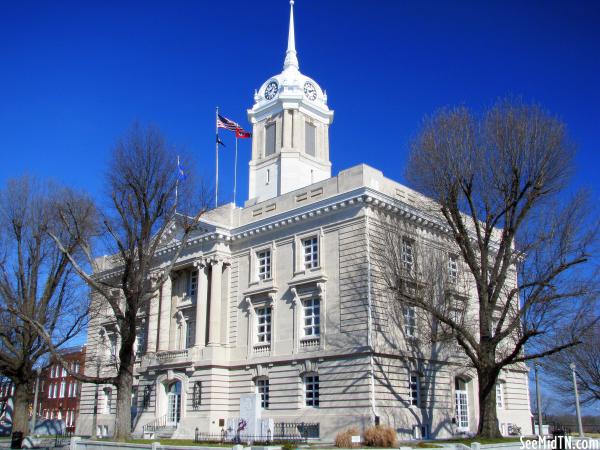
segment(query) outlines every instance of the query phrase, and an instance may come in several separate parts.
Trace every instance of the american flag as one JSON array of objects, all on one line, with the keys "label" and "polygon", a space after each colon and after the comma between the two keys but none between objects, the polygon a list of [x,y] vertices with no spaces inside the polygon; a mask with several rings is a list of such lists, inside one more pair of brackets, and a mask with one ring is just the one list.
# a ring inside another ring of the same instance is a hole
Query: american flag
[{"label": "american flag", "polygon": [[235,122],[219,114],[217,116],[217,127],[219,128],[223,128],[234,132],[241,126]]}]

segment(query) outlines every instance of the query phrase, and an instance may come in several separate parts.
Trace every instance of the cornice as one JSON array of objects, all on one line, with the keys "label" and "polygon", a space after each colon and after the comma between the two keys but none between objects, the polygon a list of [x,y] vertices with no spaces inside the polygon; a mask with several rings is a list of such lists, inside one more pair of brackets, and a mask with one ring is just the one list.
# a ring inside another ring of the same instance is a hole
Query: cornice
[{"label": "cornice", "polygon": [[[427,228],[441,234],[448,234],[450,230],[444,222],[400,200],[368,187],[363,187],[352,191],[340,194],[266,218],[228,230],[223,228],[189,239],[186,243],[186,247],[192,247],[205,242],[224,243],[228,245],[241,242],[269,232],[281,229],[320,217],[339,212],[345,209],[356,207],[369,209],[387,214],[398,216],[420,227]],[[156,256],[164,256],[176,251],[181,243],[175,242],[157,251]],[[108,276],[114,276],[114,272],[110,274],[100,274],[101,278]]]}]

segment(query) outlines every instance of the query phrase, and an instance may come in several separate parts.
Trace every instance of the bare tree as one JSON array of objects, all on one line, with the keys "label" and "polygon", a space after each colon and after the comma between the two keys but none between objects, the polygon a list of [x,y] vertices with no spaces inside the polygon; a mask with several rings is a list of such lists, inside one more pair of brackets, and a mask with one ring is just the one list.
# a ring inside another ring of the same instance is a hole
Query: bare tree
[{"label": "bare tree", "polygon": [[579,336],[582,343],[575,347],[566,350],[550,357],[542,364],[545,375],[550,378],[551,383],[559,394],[570,403],[574,404],[574,389],[570,364],[575,363],[580,401],[582,405],[600,403],[600,330],[596,322]]},{"label": "bare tree", "polygon": [[[463,349],[478,377],[479,420],[478,435],[485,437],[499,436],[496,408],[495,385],[501,368],[556,353],[579,343],[576,328],[581,308],[596,289],[589,266],[597,234],[597,222],[590,217],[585,194],[568,195],[568,180],[573,172],[573,149],[566,138],[565,125],[536,106],[503,100],[478,118],[465,108],[442,110],[426,121],[413,145],[406,175],[415,188],[427,196],[420,206],[440,228],[445,244],[435,249],[425,246],[415,253],[415,267],[407,265],[405,243],[400,219],[389,220],[386,246],[386,284],[399,304],[418,309],[436,329],[432,336],[448,336]],[[464,268],[465,285],[460,288],[449,264]],[[563,337],[562,343],[555,344],[558,331]]]},{"label": "bare tree", "polygon": [[[10,180],[0,194],[0,373],[10,378],[14,384],[13,431],[27,432],[28,407],[36,375],[35,367],[45,364],[50,348],[46,338],[56,350],[68,342],[82,330],[86,323],[86,298],[66,256],[56,248],[50,234],[60,237],[66,250],[71,253],[74,260],[80,260],[80,239],[89,237],[94,232],[94,207],[89,199],[59,186],[35,182],[28,177]],[[67,227],[60,219],[58,212],[68,206],[79,226],[79,237],[69,234]],[[29,321],[35,321],[35,326]]]},{"label": "bare tree", "polygon": [[[114,376],[105,379],[117,388],[116,419],[115,438],[121,440],[129,439],[131,432],[131,398],[134,374],[136,330],[138,313],[143,310],[168,278],[175,262],[206,208],[208,199],[205,192],[198,187],[189,169],[190,160],[186,161],[188,171],[184,182],[180,177],[176,166],[177,154],[167,143],[158,129],[153,127],[143,128],[135,124],[125,136],[119,140],[113,151],[106,175],[107,206],[101,210],[105,247],[114,256],[95,259],[91,244],[84,246],[91,272],[85,270],[59,236],[54,236],[59,247],[68,257],[77,272],[91,289],[93,297],[98,304],[108,305],[116,323],[120,346],[114,360]],[[167,238],[174,238],[177,244],[176,249],[167,263],[158,256],[157,251],[164,245]],[[62,217],[65,222],[73,221],[66,212]],[[71,230],[77,234],[76,227]]]}]

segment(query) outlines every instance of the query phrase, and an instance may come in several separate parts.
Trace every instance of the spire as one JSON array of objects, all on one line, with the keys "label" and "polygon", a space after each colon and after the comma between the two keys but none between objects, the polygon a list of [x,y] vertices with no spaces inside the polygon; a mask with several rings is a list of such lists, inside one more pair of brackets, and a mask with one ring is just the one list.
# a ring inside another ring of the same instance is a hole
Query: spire
[{"label": "spire", "polygon": [[299,69],[299,64],[296,51],[295,44],[294,19],[293,10],[294,0],[290,0],[290,19],[289,24],[288,45],[284,62],[284,70],[285,70],[291,67],[297,70]]}]

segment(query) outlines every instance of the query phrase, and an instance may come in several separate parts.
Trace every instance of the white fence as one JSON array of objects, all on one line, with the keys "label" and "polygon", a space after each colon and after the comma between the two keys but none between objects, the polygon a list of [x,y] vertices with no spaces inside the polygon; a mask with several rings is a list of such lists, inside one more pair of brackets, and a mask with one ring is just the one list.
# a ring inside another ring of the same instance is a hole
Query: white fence
[{"label": "white fence", "polygon": [[[137,444],[103,441],[81,439],[80,437],[72,437],[69,450],[153,450],[216,450],[216,447],[212,446],[191,446],[161,445],[158,441],[151,444]],[[234,446],[234,450],[246,450],[249,448],[240,446]],[[272,446],[268,449],[275,450],[280,450],[282,447]],[[262,449],[266,447],[253,447],[253,449]]]}]

